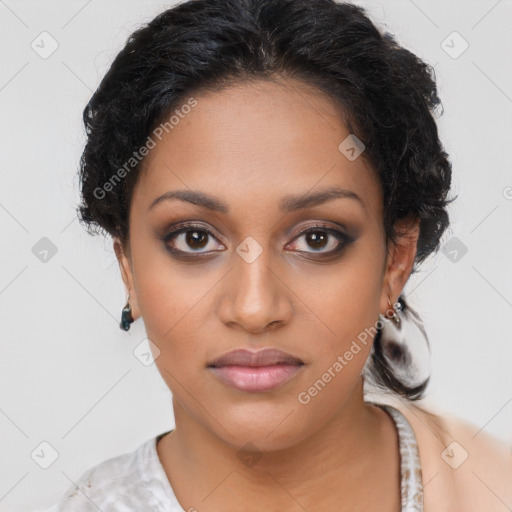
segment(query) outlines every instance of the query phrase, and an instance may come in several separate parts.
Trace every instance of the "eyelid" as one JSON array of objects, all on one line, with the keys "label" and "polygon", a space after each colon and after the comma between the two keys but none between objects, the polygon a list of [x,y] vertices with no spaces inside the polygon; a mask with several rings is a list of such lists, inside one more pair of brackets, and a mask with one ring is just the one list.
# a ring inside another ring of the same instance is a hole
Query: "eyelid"
[{"label": "eyelid", "polygon": [[[337,239],[338,243],[337,247],[328,251],[311,251],[311,254],[328,255],[336,254],[349,244],[354,241],[354,238],[338,228],[334,228],[326,224],[316,223],[318,224],[301,229],[292,239],[289,243],[292,243],[303,235],[311,232],[322,231]],[[309,251],[296,251],[301,252],[309,253]]]},{"label": "eyelid", "polygon": [[[174,248],[170,249],[168,243],[173,239],[183,233],[194,230],[200,231],[205,233],[210,237],[215,239],[225,248],[226,244],[222,242],[219,238],[210,228],[203,225],[202,221],[185,221],[172,226],[161,239],[166,247],[173,252],[188,255],[210,255],[217,252],[224,252],[219,250],[207,251],[184,251]],[[336,223],[339,227],[335,228],[324,221],[319,221],[313,225],[305,227],[295,234],[291,240],[286,244],[292,243],[303,235],[311,232],[320,231],[324,231],[333,237],[337,239],[338,243],[337,247],[328,251],[311,251],[311,253],[325,256],[335,254],[339,252],[346,246],[353,242],[354,238],[346,233],[345,227]],[[299,253],[309,253],[310,251],[295,251]]]},{"label": "eyelid", "polygon": [[314,229],[320,230],[324,230],[330,232],[334,232],[343,234],[343,235],[349,237],[344,232],[340,232],[338,228],[333,228],[332,226],[325,223],[320,222],[310,226],[308,226],[302,229],[297,233],[296,234],[293,239],[294,239],[303,234],[312,231],[316,230]]},{"label": "eyelid", "polygon": [[[221,245],[226,246],[219,238],[223,238],[212,232],[212,230],[201,223],[201,221],[184,221],[186,222],[179,223],[169,228],[161,239],[166,246],[173,239],[183,233],[194,230],[204,232],[210,237],[218,241]],[[219,251],[183,251],[173,248],[173,252],[191,255],[193,254],[202,255],[212,254],[214,252],[221,252]]]},{"label": "eyelid", "polygon": [[173,236],[186,231],[195,229],[203,231],[220,241],[224,237],[211,228],[202,221],[190,220],[186,221],[179,222],[165,229],[161,238],[165,240],[166,239],[173,235]]}]

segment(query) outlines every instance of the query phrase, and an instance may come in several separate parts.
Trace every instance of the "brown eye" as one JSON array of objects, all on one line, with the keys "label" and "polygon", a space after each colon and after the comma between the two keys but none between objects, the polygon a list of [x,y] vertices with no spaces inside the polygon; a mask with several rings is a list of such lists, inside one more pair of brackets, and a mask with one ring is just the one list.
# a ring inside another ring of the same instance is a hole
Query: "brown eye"
[{"label": "brown eye", "polygon": [[[216,244],[211,242],[216,240],[215,236],[208,230],[201,226],[191,225],[182,225],[181,227],[172,231],[163,238],[164,243],[170,252],[177,253],[192,254],[196,253],[200,254],[204,253],[213,252]],[[211,250],[202,250],[206,248],[211,248]],[[222,244],[217,244],[223,249]]]},{"label": "brown eye", "polygon": [[306,242],[313,248],[317,250],[325,247],[328,241],[329,236],[324,232],[318,231],[314,231],[306,233]]},{"label": "brown eye", "polygon": [[187,231],[185,239],[186,243],[193,249],[199,249],[203,248],[206,244],[209,236],[206,232],[196,230],[194,231]]},{"label": "brown eye", "polygon": [[320,254],[332,254],[338,252],[352,241],[348,235],[336,230],[322,226],[314,226],[304,230],[295,237],[292,247],[299,252],[312,253],[318,252]]}]

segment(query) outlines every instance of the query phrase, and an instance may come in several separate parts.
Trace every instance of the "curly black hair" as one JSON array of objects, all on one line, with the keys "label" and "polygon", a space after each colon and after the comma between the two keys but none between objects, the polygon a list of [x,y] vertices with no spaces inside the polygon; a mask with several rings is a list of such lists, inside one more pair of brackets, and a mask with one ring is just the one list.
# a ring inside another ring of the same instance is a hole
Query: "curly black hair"
[{"label": "curly black hair", "polygon": [[[80,162],[81,203],[78,208],[79,220],[86,225],[89,233],[106,232],[126,245],[129,238],[128,222],[131,196],[144,162],[139,153],[151,135],[181,105],[187,104],[193,94],[221,90],[227,86],[246,81],[292,79],[326,94],[334,100],[347,127],[366,146],[362,155],[376,172],[382,185],[384,201],[384,227],[386,239],[396,242],[397,230],[396,221],[403,218],[420,219],[420,229],[413,272],[424,259],[439,248],[441,237],[449,224],[447,195],[451,182],[451,165],[440,141],[434,115],[441,102],[437,93],[434,68],[400,45],[391,34],[378,30],[362,7],[333,0],[188,0],[163,12],[131,34],[83,111],[87,140]],[[393,391],[412,400],[418,398],[423,387],[410,388],[392,377],[382,364],[382,351],[377,347],[374,353],[376,373],[381,372],[380,382]]]}]

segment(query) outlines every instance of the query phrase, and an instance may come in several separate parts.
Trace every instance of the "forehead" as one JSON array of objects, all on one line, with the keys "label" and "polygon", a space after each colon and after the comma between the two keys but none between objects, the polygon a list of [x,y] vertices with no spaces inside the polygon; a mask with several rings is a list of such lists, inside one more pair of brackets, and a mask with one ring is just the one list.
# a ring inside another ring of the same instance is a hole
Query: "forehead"
[{"label": "forehead", "polygon": [[244,205],[275,201],[277,206],[283,196],[304,194],[311,190],[336,186],[352,190],[363,199],[369,209],[374,209],[380,198],[380,186],[373,170],[363,157],[351,161],[340,151],[339,146],[350,134],[343,122],[339,108],[327,95],[296,82],[276,83],[259,81],[234,85],[220,91],[194,95],[191,103],[188,98],[182,103],[195,106],[180,109],[179,104],[168,117],[174,114],[173,123],[162,130],[159,138],[152,136],[156,143],[145,158],[141,176],[133,196],[134,206],[147,208],[156,197],[169,190],[188,189],[207,191],[213,195],[226,198],[229,203]]}]

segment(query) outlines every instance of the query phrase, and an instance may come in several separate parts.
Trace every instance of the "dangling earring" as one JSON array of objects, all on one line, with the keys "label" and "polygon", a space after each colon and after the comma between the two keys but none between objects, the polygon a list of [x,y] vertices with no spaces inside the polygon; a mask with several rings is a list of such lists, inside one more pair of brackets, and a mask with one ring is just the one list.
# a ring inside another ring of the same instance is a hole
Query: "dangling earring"
[{"label": "dangling earring", "polygon": [[129,303],[129,296],[128,294],[127,302],[125,306],[122,311],[121,321],[120,324],[120,328],[126,331],[130,330],[130,325],[134,320],[132,315],[132,311],[131,307]]},{"label": "dangling earring", "polygon": [[377,388],[388,387],[391,378],[398,381],[410,389],[424,388],[431,373],[430,346],[427,334],[421,318],[405,297],[400,295],[393,306],[391,302],[389,290],[388,291],[388,303],[390,307],[384,314],[379,313],[378,330],[372,349],[372,353],[364,367],[364,376],[369,386],[368,391],[373,392],[373,384],[377,383]]}]

